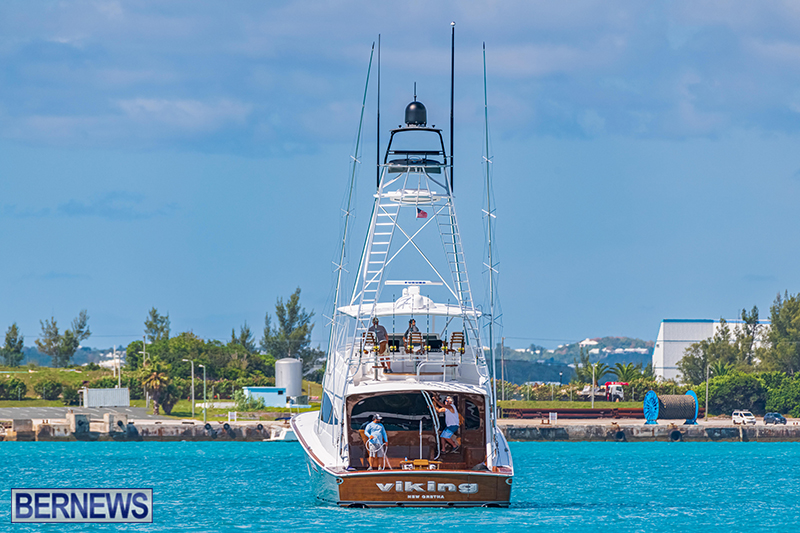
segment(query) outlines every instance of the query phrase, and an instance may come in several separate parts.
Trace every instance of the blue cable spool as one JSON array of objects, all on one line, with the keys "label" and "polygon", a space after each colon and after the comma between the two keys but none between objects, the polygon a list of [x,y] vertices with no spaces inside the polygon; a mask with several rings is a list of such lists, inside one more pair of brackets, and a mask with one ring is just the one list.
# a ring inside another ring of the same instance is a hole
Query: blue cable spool
[{"label": "blue cable spool", "polygon": [[694,401],[694,417],[686,419],[685,425],[697,425],[696,421],[698,417],[699,411],[699,404],[697,396],[695,392],[691,390],[686,392],[686,396],[692,397]]},{"label": "blue cable spool", "polygon": [[646,421],[645,425],[657,425],[657,421],[659,413],[659,400],[655,391],[651,390],[646,393],[643,403],[643,410]]},{"label": "blue cable spool", "polygon": [[649,390],[646,395],[643,404],[644,415],[646,420],[646,425],[657,425],[658,418],[667,419],[685,418],[685,425],[696,425],[696,421],[699,413],[698,399],[694,391],[689,391],[684,395],[666,395],[658,396],[655,391]]}]

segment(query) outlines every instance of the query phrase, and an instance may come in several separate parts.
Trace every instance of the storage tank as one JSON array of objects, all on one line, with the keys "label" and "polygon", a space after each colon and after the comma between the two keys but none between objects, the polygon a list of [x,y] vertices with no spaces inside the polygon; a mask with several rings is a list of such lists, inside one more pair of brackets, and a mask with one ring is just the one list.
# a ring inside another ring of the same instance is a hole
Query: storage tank
[{"label": "storage tank", "polygon": [[302,360],[291,358],[283,358],[275,362],[276,387],[285,388],[287,397],[294,397],[302,395]]}]

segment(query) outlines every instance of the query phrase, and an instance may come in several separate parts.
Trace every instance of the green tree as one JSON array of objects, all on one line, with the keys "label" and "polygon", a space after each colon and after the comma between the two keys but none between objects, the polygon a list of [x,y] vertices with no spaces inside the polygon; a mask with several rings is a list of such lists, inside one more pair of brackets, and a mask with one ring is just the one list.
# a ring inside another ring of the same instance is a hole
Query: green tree
[{"label": "green tree", "polygon": [[574,360],[575,372],[575,377],[576,381],[584,383],[591,383],[592,379],[592,365],[590,361],[590,357],[588,351],[585,351],[583,347],[580,347],[578,360]]},{"label": "green tree", "polygon": [[269,313],[266,314],[264,332],[260,343],[262,350],[276,359],[288,357],[293,357],[301,359],[303,363],[303,370],[307,371],[320,359],[325,355],[321,350],[310,348],[312,327],[311,319],[314,315],[313,311],[309,313],[300,305],[300,296],[301,290],[299,286],[284,304],[283,298],[278,298],[275,308],[276,326],[272,327],[272,321]]},{"label": "green tree", "polygon": [[623,364],[618,362],[614,366],[609,372],[614,375],[618,381],[625,382],[630,382],[642,376],[641,367],[637,367],[632,363]]},{"label": "green tree", "polygon": [[78,387],[71,385],[64,385],[62,391],[62,400],[65,405],[78,405],[79,399]]},{"label": "green tree", "polygon": [[762,327],[759,321],[759,311],[757,306],[753,306],[752,310],[748,313],[746,309],[742,309],[741,314],[742,324],[736,329],[735,336],[735,344],[738,362],[747,366],[752,366],[756,357],[757,351],[756,347],[761,338],[761,331]]},{"label": "green tree", "polygon": [[766,370],[781,371],[793,377],[800,369],[800,294],[790,296],[787,291],[783,298],[778,294],[771,308],[770,327],[767,332],[766,337],[768,348],[762,356],[762,365]]},{"label": "green tree", "polygon": [[721,361],[715,361],[709,364],[709,371],[711,375],[716,376],[723,376],[729,374],[733,369],[733,365],[729,363]]},{"label": "green tree", "polygon": [[20,400],[24,399],[27,391],[27,385],[21,380],[15,377],[10,379],[4,376],[0,376],[0,400]]},{"label": "green tree", "polygon": [[46,378],[35,383],[33,389],[43,400],[56,400],[61,395],[63,384],[57,380]]},{"label": "green tree", "polygon": [[[592,365],[594,369],[595,383],[599,385],[602,381],[602,379],[606,374],[610,373],[610,367],[606,364],[601,362],[597,362]],[[591,382],[591,377],[592,375],[590,367],[588,374],[589,382]]]},{"label": "green tree", "polygon": [[158,311],[155,307],[152,307],[145,322],[145,334],[149,343],[154,343],[163,340],[169,339],[170,333],[170,323],[169,312],[165,315],[160,315]]},{"label": "green tree", "polygon": [[163,403],[168,392],[168,387],[170,383],[170,379],[168,373],[169,368],[157,356],[149,357],[147,361],[144,365],[141,374],[141,381],[146,390],[150,395],[153,405],[153,415],[159,415],[159,405]]},{"label": "green tree", "polygon": [[254,337],[246,321],[240,328],[239,336],[237,336],[234,328],[232,331],[230,344],[234,345],[238,345],[244,348],[249,353],[255,353],[257,348],[256,342]]},{"label": "green tree", "polygon": [[792,378],[783,379],[773,387],[768,387],[768,397],[765,409],[766,411],[783,413],[793,417],[800,417],[800,379],[796,376]]},{"label": "green tree", "polygon": [[134,371],[140,369],[142,365],[142,361],[143,357],[141,352],[143,351],[143,341],[133,341],[126,347],[125,368],[129,371]]},{"label": "green tree", "polygon": [[15,367],[19,366],[24,357],[23,351],[24,345],[24,338],[15,322],[8,329],[5,336],[5,343],[0,353],[6,366]]},{"label": "green tree", "polygon": [[54,367],[65,367],[69,365],[73,356],[80,346],[80,342],[88,338],[91,334],[88,325],[89,317],[86,310],[81,310],[78,316],[72,321],[71,328],[66,330],[61,335],[54,316],[40,323],[42,330],[41,338],[35,341],[38,349],[41,353],[51,356]]},{"label": "green tree", "polygon": [[[764,414],[767,400],[767,390],[763,383],[756,375],[734,371],[725,375],[712,377],[709,381],[709,413],[728,415],[737,409],[748,409],[757,414]],[[693,389],[698,395],[699,405],[705,405],[705,386],[701,385]]]}]

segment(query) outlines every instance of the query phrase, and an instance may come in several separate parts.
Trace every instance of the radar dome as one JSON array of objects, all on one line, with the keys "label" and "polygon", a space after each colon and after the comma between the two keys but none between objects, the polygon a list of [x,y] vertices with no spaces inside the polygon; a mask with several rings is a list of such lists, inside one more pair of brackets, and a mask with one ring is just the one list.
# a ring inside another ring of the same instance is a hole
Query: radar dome
[{"label": "radar dome", "polygon": [[425,126],[427,122],[427,112],[425,107],[421,102],[415,101],[407,105],[405,112],[405,123],[410,126]]}]

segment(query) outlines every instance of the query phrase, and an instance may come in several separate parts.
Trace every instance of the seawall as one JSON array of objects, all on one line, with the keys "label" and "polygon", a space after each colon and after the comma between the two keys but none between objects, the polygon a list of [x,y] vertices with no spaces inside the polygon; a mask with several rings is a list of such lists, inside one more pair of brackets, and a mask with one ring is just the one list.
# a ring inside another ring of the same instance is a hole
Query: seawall
[{"label": "seawall", "polygon": [[562,425],[549,425],[515,424],[509,420],[500,426],[508,441],[556,441],[579,442],[593,441],[638,442],[658,441],[671,442],[713,442],[718,441],[741,442],[777,442],[800,441],[800,426],[767,426],[763,425],[747,426],[717,425],[684,425],[680,423],[662,423],[658,425],[630,424],[593,424],[589,423]]},{"label": "seawall", "polygon": [[206,424],[198,421],[164,420],[128,421],[124,415],[106,415],[102,421],[94,420],[85,415],[71,414],[62,420],[44,420],[16,419],[5,421],[0,428],[0,441],[217,441],[262,441],[271,438],[275,430],[286,427],[286,422],[211,422]]}]

